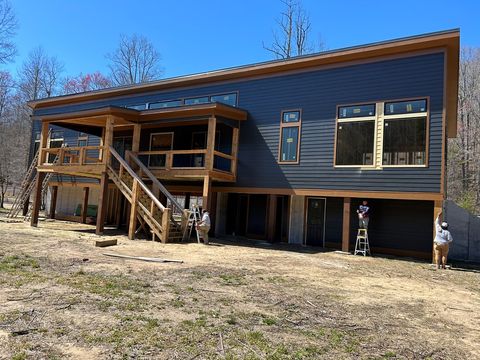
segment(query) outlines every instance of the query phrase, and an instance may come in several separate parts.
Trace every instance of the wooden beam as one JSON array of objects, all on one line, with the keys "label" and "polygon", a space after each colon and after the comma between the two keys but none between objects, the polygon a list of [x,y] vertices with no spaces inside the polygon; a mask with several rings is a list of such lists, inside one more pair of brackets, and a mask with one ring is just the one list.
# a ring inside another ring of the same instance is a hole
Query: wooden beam
[{"label": "wooden beam", "polygon": [[211,199],[211,180],[210,176],[205,176],[204,179],[202,203],[203,203],[202,208],[207,210],[210,211]]},{"label": "wooden beam", "polygon": [[207,145],[207,152],[205,156],[205,167],[208,171],[213,169],[214,157],[215,140],[216,128],[216,118],[213,116],[209,118],[208,122]]},{"label": "wooden beam", "polygon": [[98,206],[97,214],[96,227],[96,235],[103,235],[104,229],[105,218],[107,206],[108,190],[108,175],[105,171],[101,174],[100,185],[100,190]]},{"label": "wooden beam", "polygon": [[89,188],[88,187],[84,187],[83,190],[83,199],[81,216],[81,220],[85,225],[86,221],[88,208],[89,192]]},{"label": "wooden beam", "polygon": [[169,208],[165,208],[162,215],[162,238],[160,239],[162,243],[166,243],[168,242],[170,227],[170,221],[171,211],[173,211]]},{"label": "wooden beam", "polygon": [[133,185],[132,188],[132,196],[130,212],[128,231],[128,237],[130,240],[134,240],[135,236],[137,221],[137,215],[138,199],[139,189],[137,180],[134,179]]},{"label": "wooden beam", "polygon": [[139,152],[140,146],[141,124],[135,124],[133,129],[132,146],[132,152],[136,153]]},{"label": "wooden beam", "polygon": [[269,195],[268,214],[268,218],[267,225],[268,223],[267,236],[267,240],[271,242],[275,241],[275,235],[276,215],[277,199],[277,195]]},{"label": "wooden beam", "polygon": [[342,237],[342,251],[347,252],[349,251],[350,233],[350,216],[351,198],[344,198],[343,215]]},{"label": "wooden beam", "polygon": [[55,215],[57,199],[58,190],[58,186],[52,186],[51,189],[51,199],[50,204],[49,215],[50,219],[55,219]]},{"label": "wooden beam", "polygon": [[38,222],[39,212],[41,204],[42,199],[41,198],[42,190],[42,186],[45,175],[44,173],[38,173],[36,180],[34,197],[32,206],[31,219],[31,225],[32,227],[36,227],[38,226]]},{"label": "wooden beam", "polygon": [[109,164],[110,159],[110,155],[109,148],[113,143],[113,135],[114,117],[112,116],[108,116],[106,121],[104,137],[103,145],[105,146],[104,156],[103,163],[105,164]]},{"label": "wooden beam", "polygon": [[234,177],[236,177],[237,169],[238,154],[239,140],[239,128],[235,127],[234,129],[233,127],[232,140],[232,155],[233,159],[231,165],[231,171]]},{"label": "wooden beam", "polygon": [[[433,222],[433,229],[432,248],[432,263],[435,264],[435,256],[434,245],[433,241],[435,238],[436,234],[436,230],[435,221],[437,217],[443,210],[443,201],[439,200],[435,200],[437,201],[434,201]],[[439,219],[440,222],[443,219]]]},{"label": "wooden beam", "polygon": [[47,147],[48,136],[49,130],[49,123],[47,122],[42,122],[39,147],[39,152],[38,165],[43,165],[46,161],[46,153],[43,149]]}]

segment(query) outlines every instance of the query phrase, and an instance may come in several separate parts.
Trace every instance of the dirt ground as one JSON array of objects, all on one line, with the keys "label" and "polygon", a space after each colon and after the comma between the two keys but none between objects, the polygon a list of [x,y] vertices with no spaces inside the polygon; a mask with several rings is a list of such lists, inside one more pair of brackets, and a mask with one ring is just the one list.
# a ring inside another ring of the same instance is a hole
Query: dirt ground
[{"label": "dirt ground", "polygon": [[[119,245],[107,248],[95,248],[94,226],[55,221],[42,221],[37,229],[22,223],[0,223],[0,359],[324,359],[480,359],[480,270],[473,268],[456,268],[436,272],[430,264],[406,259],[357,256],[254,242],[215,241],[209,246],[194,243],[165,245],[142,240],[129,241],[123,233],[107,232],[106,239],[118,238]],[[182,260],[184,263],[151,263],[107,257],[104,252]]]}]

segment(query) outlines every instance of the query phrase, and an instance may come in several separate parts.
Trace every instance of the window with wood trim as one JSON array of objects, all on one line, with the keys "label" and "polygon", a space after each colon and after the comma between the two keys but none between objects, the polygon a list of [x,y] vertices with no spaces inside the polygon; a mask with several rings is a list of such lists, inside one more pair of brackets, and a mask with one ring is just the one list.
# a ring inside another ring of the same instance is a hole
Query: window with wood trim
[{"label": "window with wood trim", "polygon": [[280,135],[279,158],[279,163],[293,163],[295,164],[299,162],[299,154],[301,131],[301,110],[288,110],[281,113]]},{"label": "window with wood trim", "polygon": [[85,133],[79,133],[77,142],[77,146],[87,146],[88,142],[88,135]]},{"label": "window with wood trim", "polygon": [[375,104],[362,104],[360,105],[339,107],[336,132],[336,151],[335,164],[338,166],[374,166],[375,132],[375,119],[376,108]]},{"label": "window with wood trim", "polygon": [[426,165],[427,125],[427,100],[419,100],[385,103],[383,137],[383,150],[382,165],[390,166]]},{"label": "window with wood trim", "polygon": [[338,107],[336,132],[335,167],[363,167],[379,169],[391,166],[403,167],[414,166],[427,166],[428,160],[428,100],[424,98],[409,100],[385,101],[368,104],[342,106]]}]

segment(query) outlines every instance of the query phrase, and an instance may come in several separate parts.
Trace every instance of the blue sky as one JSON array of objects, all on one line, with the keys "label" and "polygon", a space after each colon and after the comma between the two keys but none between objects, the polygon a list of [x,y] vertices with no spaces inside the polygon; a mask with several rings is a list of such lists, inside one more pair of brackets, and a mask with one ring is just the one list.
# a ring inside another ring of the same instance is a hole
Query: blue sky
[{"label": "blue sky", "polygon": [[[19,52],[15,62],[6,67],[14,72],[31,49],[40,45],[51,55],[57,56],[65,65],[66,74],[73,75],[97,71],[107,73],[105,54],[114,50],[120,34],[138,33],[147,36],[162,54],[162,65],[165,71],[164,77],[169,77],[252,63],[272,59],[272,55],[262,48],[262,41],[271,42],[275,21],[283,7],[279,0],[177,0],[173,1],[153,0],[11,0],[20,25],[16,39]],[[313,29],[311,35],[315,40],[321,38],[329,50],[338,48],[453,28],[460,28],[462,46],[480,46],[480,28],[478,18],[480,11],[480,1],[415,0],[381,1],[302,0],[304,7],[310,14]]]}]

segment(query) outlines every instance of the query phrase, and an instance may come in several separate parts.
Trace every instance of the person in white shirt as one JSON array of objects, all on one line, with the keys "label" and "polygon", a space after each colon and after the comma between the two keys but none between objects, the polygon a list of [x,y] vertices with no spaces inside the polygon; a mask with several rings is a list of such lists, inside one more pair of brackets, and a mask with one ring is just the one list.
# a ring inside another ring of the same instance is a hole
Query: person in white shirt
[{"label": "person in white shirt", "polygon": [[440,261],[443,269],[446,269],[446,265],[449,248],[449,244],[453,242],[452,234],[448,230],[448,223],[443,221],[440,225],[439,217],[441,213],[437,216],[435,223],[436,235],[434,241],[435,258],[437,269],[441,268],[440,267]]},{"label": "person in white shirt", "polygon": [[208,233],[210,229],[211,225],[211,223],[208,211],[204,208],[202,211],[202,217],[201,222],[197,224],[196,228],[199,233],[199,238],[200,236],[203,240],[205,245],[208,245],[209,241]]}]

